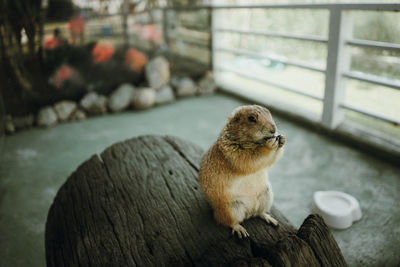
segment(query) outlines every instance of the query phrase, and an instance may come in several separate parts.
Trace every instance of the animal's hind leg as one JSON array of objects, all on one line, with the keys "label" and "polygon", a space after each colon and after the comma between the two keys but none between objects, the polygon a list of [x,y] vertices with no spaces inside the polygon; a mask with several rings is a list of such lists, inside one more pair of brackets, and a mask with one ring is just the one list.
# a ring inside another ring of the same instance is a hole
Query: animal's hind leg
[{"label": "animal's hind leg", "polygon": [[275,226],[279,225],[278,224],[278,221],[269,214],[267,213],[263,213],[258,216],[267,222],[267,223],[272,224]]},{"label": "animal's hind leg", "polygon": [[259,201],[262,201],[264,205],[263,205],[259,211],[259,215],[257,215],[268,223],[276,226],[278,225],[278,221],[269,214],[269,212],[272,206],[273,200],[273,194],[270,190],[270,186],[268,186],[266,190],[266,194],[264,195],[264,199]]},{"label": "animal's hind leg", "polygon": [[234,200],[230,205],[230,209],[233,216],[237,222],[235,225],[231,226],[232,230],[232,234],[237,233],[238,237],[240,238],[244,237],[248,237],[249,235],[246,229],[242,226],[240,224],[245,218],[246,220],[246,207],[244,203],[242,201],[238,200]]},{"label": "animal's hind leg", "polygon": [[221,223],[223,225],[230,227],[232,230],[232,234],[237,234],[239,238],[248,237],[249,235],[245,228],[240,224],[246,217],[246,210],[244,204],[240,201],[235,201],[230,203],[226,202],[220,202],[218,206],[214,210],[214,216],[217,222]]}]

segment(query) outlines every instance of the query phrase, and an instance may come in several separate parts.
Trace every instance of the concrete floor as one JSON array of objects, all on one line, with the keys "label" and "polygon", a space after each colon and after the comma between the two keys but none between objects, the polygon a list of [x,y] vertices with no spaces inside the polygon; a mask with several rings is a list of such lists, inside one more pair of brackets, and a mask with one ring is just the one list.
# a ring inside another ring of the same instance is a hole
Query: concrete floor
[{"label": "concrete floor", "polygon": [[[175,135],[191,141],[206,149],[213,143],[232,109],[245,103],[234,98],[222,95],[215,95],[181,100],[173,104],[154,108],[144,112],[128,112],[58,125],[49,129],[32,129],[3,139],[0,163],[0,266],[45,266],[44,243],[44,229],[48,209],[57,191],[66,179],[81,163],[95,153],[99,153],[114,142],[145,134]],[[279,117],[275,117],[280,131],[286,134],[288,140],[285,155],[270,171],[271,182],[275,193],[275,204],[297,228],[309,213],[313,192],[317,190],[339,190],[352,194],[360,201],[364,218],[349,229],[341,231],[332,231],[346,259],[351,266],[388,266],[397,265],[400,261],[398,250],[400,243],[400,169],[391,165],[299,126]]]}]

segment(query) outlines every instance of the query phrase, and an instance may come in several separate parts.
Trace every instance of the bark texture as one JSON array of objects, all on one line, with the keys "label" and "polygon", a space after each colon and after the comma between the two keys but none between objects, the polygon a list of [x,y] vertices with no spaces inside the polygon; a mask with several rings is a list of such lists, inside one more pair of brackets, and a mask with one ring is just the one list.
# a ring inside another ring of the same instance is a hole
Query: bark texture
[{"label": "bark texture", "polygon": [[203,150],[194,144],[175,137],[144,136],[117,143],[108,148],[99,156],[95,155],[85,162],[71,175],[60,189],[50,209],[47,220],[45,241],[47,266],[232,266],[346,266],[345,262],[339,248],[322,219],[316,215],[309,215],[298,232],[277,209],[273,209],[272,213],[279,222],[279,227],[274,227],[257,218],[247,220],[243,224],[250,234],[250,238],[241,240],[231,234],[230,229],[216,224],[212,216],[212,211],[197,181],[197,174]]}]

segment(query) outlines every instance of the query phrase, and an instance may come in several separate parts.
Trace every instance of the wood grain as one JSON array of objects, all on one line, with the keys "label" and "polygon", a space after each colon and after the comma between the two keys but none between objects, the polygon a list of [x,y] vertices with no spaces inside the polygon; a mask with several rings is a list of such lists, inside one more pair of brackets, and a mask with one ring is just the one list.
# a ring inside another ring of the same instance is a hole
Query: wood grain
[{"label": "wood grain", "polygon": [[280,223],[278,227],[274,227],[257,218],[246,220],[244,224],[251,237],[242,241],[231,235],[231,229],[216,224],[212,216],[212,211],[197,181],[197,175],[200,161],[204,151],[194,144],[175,137],[144,136],[117,143],[108,148],[99,156],[95,155],[85,162],[71,175],[60,189],[49,211],[47,220],[45,241],[47,266],[216,266],[285,266],[289,263],[293,266],[330,265],[327,263],[345,264],[343,257],[335,241],[323,221],[317,216],[309,217],[298,233],[277,209],[273,209],[272,213]]}]

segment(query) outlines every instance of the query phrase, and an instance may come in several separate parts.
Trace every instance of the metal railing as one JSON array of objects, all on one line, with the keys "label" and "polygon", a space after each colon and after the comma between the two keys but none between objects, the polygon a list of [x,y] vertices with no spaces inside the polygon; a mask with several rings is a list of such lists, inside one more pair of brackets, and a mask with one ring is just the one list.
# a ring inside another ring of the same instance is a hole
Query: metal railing
[{"label": "metal railing", "polygon": [[400,44],[380,42],[365,40],[353,39],[352,32],[353,26],[350,11],[400,11],[400,4],[384,3],[362,3],[358,4],[278,4],[226,6],[213,6],[212,10],[229,9],[314,9],[327,10],[329,13],[329,29],[328,38],[316,36],[282,33],[262,31],[256,31],[222,28],[216,25],[212,25],[212,36],[219,32],[234,33],[257,36],[264,36],[272,38],[281,38],[326,44],[328,53],[325,67],[308,64],[307,62],[289,60],[284,58],[267,56],[251,51],[240,49],[221,47],[214,41],[212,45],[213,59],[216,52],[224,52],[232,54],[270,59],[284,64],[325,74],[325,82],[324,97],[304,91],[300,89],[291,87],[233,69],[219,66],[214,62],[213,66],[215,71],[228,71],[252,79],[292,92],[315,99],[323,101],[323,109],[321,123],[328,128],[333,129],[337,127],[344,119],[344,109],[353,111],[397,125],[400,125],[400,118],[390,117],[384,114],[374,112],[344,103],[344,98],[346,87],[346,79],[351,79],[387,87],[394,89],[400,89],[400,81],[380,77],[353,71],[350,71],[350,61],[351,55],[349,49],[353,46],[378,49],[400,51]]}]

